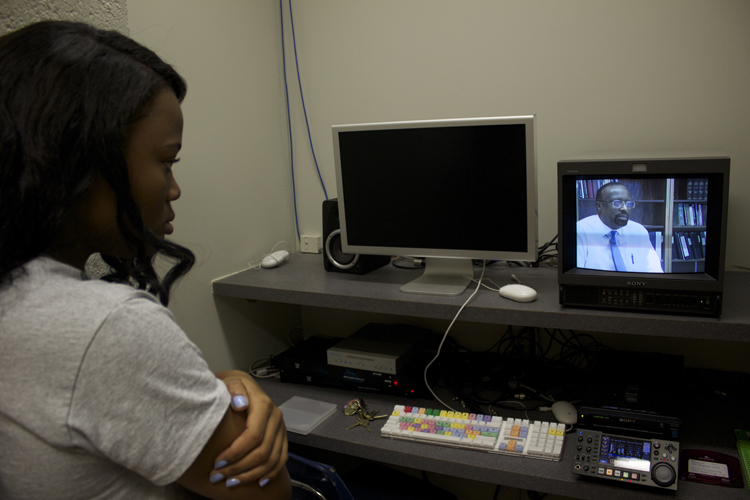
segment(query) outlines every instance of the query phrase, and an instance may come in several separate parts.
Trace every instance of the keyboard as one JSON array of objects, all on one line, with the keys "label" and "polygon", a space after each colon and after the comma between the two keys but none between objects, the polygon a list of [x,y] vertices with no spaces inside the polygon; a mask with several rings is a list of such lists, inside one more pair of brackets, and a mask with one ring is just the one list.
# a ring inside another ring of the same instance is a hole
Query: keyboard
[{"label": "keyboard", "polygon": [[404,440],[520,457],[556,461],[561,459],[565,433],[565,425],[556,423],[482,415],[400,405],[396,405],[381,430],[381,437]]}]

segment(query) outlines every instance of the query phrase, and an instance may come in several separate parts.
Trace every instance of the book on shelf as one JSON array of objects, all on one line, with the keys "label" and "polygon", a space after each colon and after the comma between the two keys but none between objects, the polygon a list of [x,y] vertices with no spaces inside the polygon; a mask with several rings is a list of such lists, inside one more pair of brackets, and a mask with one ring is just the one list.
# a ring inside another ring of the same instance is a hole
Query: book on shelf
[{"label": "book on shelf", "polygon": [[649,236],[651,243],[660,259],[663,260],[663,243],[664,239],[663,236],[663,232],[659,231],[649,231]]},{"label": "book on shelf", "polygon": [[706,179],[700,179],[698,182],[699,185],[698,190],[698,194],[697,199],[702,200],[706,200],[707,198],[707,192],[708,180]]},{"label": "book on shelf", "polygon": [[674,212],[673,225],[678,226],[685,226],[685,220],[684,203],[677,203],[674,207]]},{"label": "book on shelf", "polygon": [[686,198],[688,200],[707,200],[708,179],[692,179],[687,181]]},{"label": "book on shelf", "polygon": [[596,194],[599,188],[608,183],[613,182],[618,182],[618,179],[590,179],[586,180],[578,180],[577,185],[578,197],[581,199],[590,199],[594,200],[596,198]]},{"label": "book on shelf", "polygon": [[692,258],[688,247],[687,237],[686,237],[685,233],[679,233],[679,239],[682,251],[683,259],[687,260]]},{"label": "book on shelf", "polygon": [[682,202],[674,204],[674,210],[673,225],[678,226],[703,226],[706,219],[706,204],[697,202],[689,203]]},{"label": "book on shelf", "polygon": [[673,260],[700,260],[705,258],[705,231],[677,231],[673,236]]},{"label": "book on shelf", "polygon": [[689,235],[689,239],[691,244],[692,258],[697,259],[702,259],[703,255],[700,241],[698,232],[691,232]]}]

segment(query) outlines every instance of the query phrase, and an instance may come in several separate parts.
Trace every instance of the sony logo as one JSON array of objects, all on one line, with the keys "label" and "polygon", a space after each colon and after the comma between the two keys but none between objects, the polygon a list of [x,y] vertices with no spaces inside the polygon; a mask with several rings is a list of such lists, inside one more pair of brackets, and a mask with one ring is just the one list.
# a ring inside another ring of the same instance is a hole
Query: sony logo
[{"label": "sony logo", "polygon": [[629,423],[636,423],[636,420],[632,419],[619,418],[621,419],[618,419],[622,422]]},{"label": "sony logo", "polygon": [[646,282],[630,281],[626,282],[626,285],[629,286],[645,287],[647,284]]}]

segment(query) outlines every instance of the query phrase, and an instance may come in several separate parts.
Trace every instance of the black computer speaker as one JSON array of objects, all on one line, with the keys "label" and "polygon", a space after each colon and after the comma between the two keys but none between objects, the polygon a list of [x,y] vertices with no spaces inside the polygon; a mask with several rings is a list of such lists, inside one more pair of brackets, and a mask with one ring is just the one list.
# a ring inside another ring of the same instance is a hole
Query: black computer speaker
[{"label": "black computer speaker", "polygon": [[323,211],[322,218],[323,222],[324,258],[324,267],[326,271],[356,274],[362,275],[387,264],[391,260],[390,256],[347,254],[343,252],[341,242],[338,202],[336,198],[323,201]]}]

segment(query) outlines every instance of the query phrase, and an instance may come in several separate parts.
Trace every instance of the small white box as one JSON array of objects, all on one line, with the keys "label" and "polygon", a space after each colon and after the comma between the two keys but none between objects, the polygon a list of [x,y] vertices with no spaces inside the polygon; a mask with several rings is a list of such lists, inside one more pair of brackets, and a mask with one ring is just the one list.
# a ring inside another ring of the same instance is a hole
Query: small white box
[{"label": "small white box", "polygon": [[334,413],[336,409],[336,404],[295,396],[278,407],[283,413],[286,427],[288,431],[306,435],[327,418]]},{"label": "small white box", "polygon": [[300,239],[300,251],[303,253],[320,253],[322,250],[322,235],[302,235]]}]

